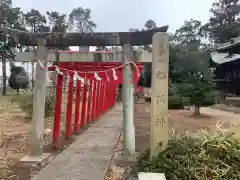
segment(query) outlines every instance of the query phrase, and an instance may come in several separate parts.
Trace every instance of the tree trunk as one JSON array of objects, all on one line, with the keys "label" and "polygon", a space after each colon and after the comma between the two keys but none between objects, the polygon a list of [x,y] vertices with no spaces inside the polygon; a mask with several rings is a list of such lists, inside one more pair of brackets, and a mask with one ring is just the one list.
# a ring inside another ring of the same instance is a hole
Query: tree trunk
[{"label": "tree trunk", "polygon": [[225,92],[224,91],[220,91],[219,96],[218,104],[219,103],[220,104],[224,104],[225,102]]},{"label": "tree trunk", "polygon": [[194,105],[193,107],[194,109],[193,108],[194,115],[200,115],[200,105]]},{"label": "tree trunk", "polygon": [[6,94],[6,90],[7,92],[6,87],[7,76],[6,73],[6,58],[4,57],[2,57],[2,67],[3,81],[2,80],[3,88],[2,95],[5,96]]},{"label": "tree trunk", "polygon": [[15,66],[13,60],[14,59],[8,59],[9,64],[10,68],[14,67]]},{"label": "tree trunk", "polygon": [[35,83],[34,85],[35,81],[34,83],[35,76],[34,78],[35,71],[34,66],[35,64],[33,60],[32,65],[32,93],[34,90]]}]

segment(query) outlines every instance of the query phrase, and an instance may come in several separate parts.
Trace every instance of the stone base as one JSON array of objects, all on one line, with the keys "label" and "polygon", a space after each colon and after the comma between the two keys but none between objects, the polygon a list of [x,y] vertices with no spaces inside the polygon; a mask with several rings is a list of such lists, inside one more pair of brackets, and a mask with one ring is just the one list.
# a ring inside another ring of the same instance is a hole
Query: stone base
[{"label": "stone base", "polygon": [[138,174],[138,179],[141,180],[151,180],[149,179],[154,180],[166,180],[166,178],[164,174],[162,173],[151,173],[147,172],[149,173],[141,172],[139,173]]},{"label": "stone base", "polygon": [[123,167],[127,166],[131,166],[135,164],[136,164],[137,160],[137,156],[133,156],[128,158],[127,161],[125,161],[124,156],[118,156],[115,160],[115,162],[116,166]]},{"label": "stone base", "polygon": [[49,163],[52,160],[53,156],[52,158],[51,154],[47,153],[43,153],[42,155],[38,156],[26,156],[20,159],[20,162],[24,163],[25,165],[34,166],[44,166]]}]

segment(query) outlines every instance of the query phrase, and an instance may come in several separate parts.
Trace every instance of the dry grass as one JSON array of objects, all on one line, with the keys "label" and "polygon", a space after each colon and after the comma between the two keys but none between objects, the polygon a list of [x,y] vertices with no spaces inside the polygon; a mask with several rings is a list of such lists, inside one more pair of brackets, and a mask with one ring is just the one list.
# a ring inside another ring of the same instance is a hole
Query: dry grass
[{"label": "dry grass", "polygon": [[[33,174],[40,169],[23,167],[19,162],[20,158],[29,154],[30,147],[29,143],[30,131],[31,128],[30,121],[26,118],[25,113],[22,112],[17,103],[11,100],[16,99],[16,93],[11,93],[6,96],[1,96],[0,99],[0,179],[9,180],[30,180]],[[52,140],[52,136],[51,132],[53,125],[53,118],[46,118],[45,121],[45,129],[49,131],[50,129],[50,133],[46,134],[44,141],[44,151],[52,153],[54,155],[56,155],[74,141],[74,138],[68,141],[65,141],[64,136],[61,140],[60,147],[60,151],[53,151],[51,147]],[[65,126],[66,108],[67,96],[65,92],[63,95],[61,121],[61,126],[63,130]],[[21,93],[21,96],[24,96],[24,93]],[[73,114],[74,112],[74,103],[73,105]]]}]

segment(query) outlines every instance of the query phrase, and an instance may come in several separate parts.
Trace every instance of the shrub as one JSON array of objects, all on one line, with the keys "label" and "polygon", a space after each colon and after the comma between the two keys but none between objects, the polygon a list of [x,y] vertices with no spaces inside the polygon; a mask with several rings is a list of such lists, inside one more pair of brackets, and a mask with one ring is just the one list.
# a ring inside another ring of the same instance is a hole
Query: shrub
[{"label": "shrub", "polygon": [[169,91],[168,104],[168,108],[171,109],[181,109],[183,108],[183,104],[180,96],[178,92],[177,86],[171,83],[169,83]]},{"label": "shrub", "polygon": [[235,180],[240,179],[240,146],[237,140],[232,139],[232,134],[228,134],[226,135],[221,132],[217,132],[214,136],[211,136],[206,133],[198,137],[191,137],[186,135],[179,137],[174,137],[169,141],[169,145],[167,149],[159,153],[151,162],[149,159],[149,149],[145,152],[139,157],[138,164],[138,172],[149,172],[164,173],[167,179],[168,180]]},{"label": "shrub", "polygon": [[[25,95],[15,96],[17,97],[13,98],[13,101],[17,103],[22,110],[23,112],[27,114],[27,116],[31,117],[33,112],[33,95],[31,94],[23,94]],[[55,95],[53,94],[48,94],[48,96],[46,96],[45,105],[45,118],[53,116],[55,100]]]},{"label": "shrub", "polygon": [[178,95],[174,96],[169,96],[168,101],[168,109],[182,109],[183,107],[183,106],[180,96],[176,96]]}]

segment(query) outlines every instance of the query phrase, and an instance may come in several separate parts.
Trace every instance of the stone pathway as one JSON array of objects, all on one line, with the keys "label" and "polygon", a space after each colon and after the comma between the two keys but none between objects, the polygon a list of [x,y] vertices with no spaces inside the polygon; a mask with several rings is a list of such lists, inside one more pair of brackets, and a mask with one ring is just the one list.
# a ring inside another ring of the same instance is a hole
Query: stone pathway
[{"label": "stone pathway", "polygon": [[122,104],[116,104],[114,108],[107,113],[101,117],[98,121],[93,124],[71,145],[65,150],[49,164],[36,175],[32,180],[97,180],[104,180],[107,171],[113,154],[114,147],[115,147],[121,131],[122,127]]}]

